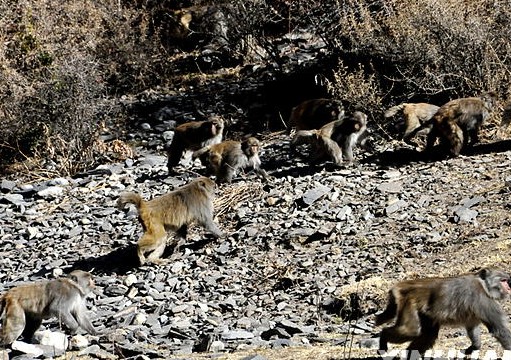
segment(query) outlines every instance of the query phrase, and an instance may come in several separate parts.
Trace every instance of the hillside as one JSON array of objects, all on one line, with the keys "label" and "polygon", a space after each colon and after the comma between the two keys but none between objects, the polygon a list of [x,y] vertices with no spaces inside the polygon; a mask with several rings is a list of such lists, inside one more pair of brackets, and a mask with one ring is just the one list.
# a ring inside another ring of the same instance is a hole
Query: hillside
[{"label": "hillside", "polygon": [[[506,1],[381,1],[236,1],[124,2],[65,1],[58,12],[47,2],[36,0],[13,5],[1,4],[0,37],[4,45],[0,52],[0,117],[5,125],[0,131],[0,293],[24,282],[55,278],[76,268],[93,272],[98,290],[88,303],[93,324],[105,332],[102,336],[86,335],[80,348],[39,347],[45,358],[74,359],[311,359],[379,358],[374,342],[380,329],[373,326],[373,315],[383,309],[390,285],[399,279],[462,274],[488,265],[509,269],[511,150],[509,129],[502,125],[502,111],[510,97],[511,12]],[[179,251],[167,246],[164,265],[139,266],[134,248],[143,231],[134,208],[121,212],[115,205],[120,192],[135,191],[148,199],[175,189],[205,172],[198,163],[179,165],[176,176],[168,176],[166,151],[177,125],[218,114],[227,121],[225,139],[240,139],[249,134],[262,140],[262,166],[272,178],[265,183],[250,171],[215,189],[215,220],[227,236],[216,240],[196,226],[191,228],[185,245]],[[448,159],[420,152],[398,140],[401,130],[398,118],[383,118],[385,108],[404,102],[427,102],[440,105],[451,99],[477,95],[490,89],[498,95],[497,107],[481,130],[481,142],[460,157]],[[309,166],[305,149],[292,150],[285,129],[291,108],[306,99],[321,97],[340,99],[348,114],[358,109],[368,115],[367,145],[355,148],[355,163],[336,167],[331,163]],[[443,329],[434,350],[463,349],[470,343],[462,329]],[[501,348],[484,330],[482,350]],[[54,334],[65,332],[56,321],[46,321],[42,324]],[[0,358],[25,358],[17,350],[0,350]]]}]

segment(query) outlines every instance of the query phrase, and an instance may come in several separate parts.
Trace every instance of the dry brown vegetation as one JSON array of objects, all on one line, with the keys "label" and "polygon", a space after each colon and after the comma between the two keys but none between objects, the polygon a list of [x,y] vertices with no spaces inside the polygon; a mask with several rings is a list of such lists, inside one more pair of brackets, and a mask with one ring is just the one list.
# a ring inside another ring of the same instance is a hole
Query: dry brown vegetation
[{"label": "dry brown vegetation", "polygon": [[195,66],[172,65],[176,54],[189,53],[206,47],[223,55],[210,71],[226,66],[231,67],[254,61],[273,62],[282,68],[288,59],[279,52],[274,40],[285,33],[304,29],[323,38],[333,59],[331,69],[325,70],[330,92],[354,109],[362,109],[379,123],[383,122],[381,113],[384,108],[403,101],[427,101],[440,104],[454,97],[469,96],[488,90],[496,90],[502,103],[510,96],[511,42],[511,8],[506,0],[424,0],[413,2],[403,0],[291,1],[282,0],[250,1],[120,1],[68,0],[57,3],[46,0],[28,0],[14,3],[8,1],[0,3],[0,42],[0,116],[2,123],[0,134],[0,157],[4,165],[29,158],[38,168],[69,174],[94,164],[96,160],[92,145],[96,141],[99,125],[122,119],[124,115],[115,100],[119,95],[135,93],[161,85],[173,86],[176,73],[205,72]]}]

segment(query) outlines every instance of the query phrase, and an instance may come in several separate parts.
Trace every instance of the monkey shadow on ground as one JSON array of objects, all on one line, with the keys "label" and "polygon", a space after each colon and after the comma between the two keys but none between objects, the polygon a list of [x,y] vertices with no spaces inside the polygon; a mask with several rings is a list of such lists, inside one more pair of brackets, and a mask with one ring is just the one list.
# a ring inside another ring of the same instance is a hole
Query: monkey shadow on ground
[{"label": "monkey shadow on ground", "polygon": [[96,257],[92,256],[88,258],[81,259],[75,262],[69,271],[78,270],[90,271],[92,270],[99,275],[99,273],[106,274],[115,273],[123,275],[135,268],[141,266],[137,254],[137,244],[130,244],[130,245],[116,249],[107,254],[98,256]]},{"label": "monkey shadow on ground", "polygon": [[403,147],[392,150],[388,150],[380,153],[376,153],[360,160],[361,164],[374,163],[384,166],[403,166],[411,163],[420,162],[432,162],[441,160],[446,158],[444,152],[440,151],[439,147],[434,147],[436,148],[429,152],[416,151],[418,150]]},{"label": "monkey shadow on ground", "polygon": [[[137,244],[130,244],[128,246],[116,249],[109,253],[104,255],[82,259],[75,262],[69,272],[76,270],[92,271],[97,274],[108,274],[115,273],[120,275],[124,275],[130,271],[140,266],[140,262],[137,253]],[[171,260],[176,257],[186,248],[196,251],[201,249],[215,240],[211,235],[204,238],[193,242],[188,242],[181,245],[169,244],[166,247],[162,256],[162,261]]]},{"label": "monkey shadow on ground", "polygon": [[501,140],[490,143],[478,144],[474,146],[463,154],[467,155],[477,155],[493,153],[498,153],[507,151],[511,150],[511,140]]},{"label": "monkey shadow on ground", "polygon": [[[392,151],[386,151],[372,155],[361,160],[360,163],[376,163],[382,166],[402,166],[416,162],[422,162],[424,163],[440,161],[448,158],[447,151],[444,147],[437,145],[430,151],[426,152],[408,148],[399,148]],[[473,147],[462,152],[463,155],[468,156],[495,153],[503,152],[511,150],[511,140],[503,140],[491,143],[477,144],[473,146]]]},{"label": "monkey shadow on ground", "polygon": [[323,170],[331,172],[338,170],[343,168],[329,162],[315,165],[307,165],[307,164],[296,166],[281,170],[275,171],[270,173],[270,175],[276,178],[280,178],[289,176],[296,177],[301,177],[309,175],[313,175]]}]

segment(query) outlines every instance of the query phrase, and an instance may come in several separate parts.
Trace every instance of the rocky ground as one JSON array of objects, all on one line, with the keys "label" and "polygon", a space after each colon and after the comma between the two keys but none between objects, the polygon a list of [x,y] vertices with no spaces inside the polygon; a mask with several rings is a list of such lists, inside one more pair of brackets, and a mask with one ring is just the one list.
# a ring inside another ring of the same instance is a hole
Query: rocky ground
[{"label": "rocky ground", "polygon": [[[165,256],[169,261],[163,265],[137,266],[135,244],[142,231],[135,210],[121,211],[114,206],[117,198],[122,191],[137,191],[147,198],[162,194],[195,178],[203,170],[190,164],[181,167],[179,176],[167,177],[164,152],[144,146],[156,139],[162,144],[166,128],[155,129],[146,123],[132,137],[141,141],[134,158],[98,168],[71,178],[59,178],[30,183],[2,179],[0,186],[0,291],[28,281],[51,278],[76,268],[93,271],[98,287],[90,305],[92,319],[105,335],[73,338],[67,350],[39,345],[39,356],[46,357],[57,355],[107,359],[134,358],[310,359],[367,358],[377,355],[372,339],[379,332],[372,324],[372,315],[383,307],[387,289],[397,279],[431,275],[450,275],[474,270],[487,265],[498,265],[509,269],[510,224],[511,146],[507,140],[478,145],[471,154],[454,159],[433,161],[397,143],[377,143],[373,150],[357,150],[357,163],[339,169],[329,165],[311,167],[290,151],[287,136],[282,133],[263,134],[263,166],[273,178],[265,184],[252,173],[243,174],[231,184],[217,187],[215,203],[216,220],[228,236],[215,241],[198,227],[191,228],[186,246],[177,251],[168,246]],[[436,347],[443,348],[450,341],[461,349],[469,343],[460,329],[442,336]],[[22,351],[8,349],[2,355],[26,359],[28,350],[21,345]],[[46,321],[43,326],[58,334],[57,321]],[[494,347],[495,341],[485,337],[485,346]]]}]

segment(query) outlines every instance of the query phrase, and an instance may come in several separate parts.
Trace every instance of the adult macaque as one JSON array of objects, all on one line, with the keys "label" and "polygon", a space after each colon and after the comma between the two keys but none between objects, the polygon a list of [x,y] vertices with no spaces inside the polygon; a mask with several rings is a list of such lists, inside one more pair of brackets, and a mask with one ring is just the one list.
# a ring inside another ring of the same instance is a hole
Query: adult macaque
[{"label": "adult macaque", "polygon": [[304,101],[292,109],[288,123],[287,130],[289,134],[294,127],[297,130],[305,130],[318,129],[330,122],[341,119],[344,115],[344,110],[341,102],[336,100],[321,98],[323,99],[312,99]]},{"label": "adult macaque", "polygon": [[75,270],[66,278],[37,282],[16,287],[9,290],[0,298],[0,313],[3,317],[2,327],[0,333],[0,344],[9,345],[21,335],[28,340],[32,338],[36,330],[40,327],[42,320],[55,317],[73,333],[80,327],[93,335],[100,334],[91,323],[86,314],[85,298],[95,287],[91,274],[80,270]]},{"label": "adult macaque", "polygon": [[255,137],[249,137],[241,142],[232,140],[224,141],[218,144],[207,146],[197,151],[193,154],[193,158],[200,158],[203,163],[205,163],[209,171],[215,175],[217,183],[230,183],[233,177],[240,168],[246,168],[250,167],[265,180],[268,180],[268,176],[265,170],[260,168],[261,164],[259,156],[260,143]]},{"label": "adult macaque", "polygon": [[432,125],[425,127],[421,127],[435,115],[439,108],[438,106],[426,103],[402,103],[402,104],[391,107],[384,114],[385,118],[391,117],[400,112],[404,120],[405,129],[402,138],[403,141],[411,145],[415,145],[411,139],[416,135],[418,131],[427,129],[428,133],[431,129]]},{"label": "adult macaque", "polygon": [[440,138],[442,143],[448,147],[449,151],[452,156],[458,156],[464,147],[471,146],[479,141],[478,136],[481,125],[489,116],[495,105],[496,97],[495,93],[490,93],[477,97],[462,98],[453,100],[441,106],[437,112],[430,121],[432,128],[428,136],[426,150],[432,150],[437,138]]},{"label": "adult macaque", "polygon": [[175,128],[173,140],[168,151],[168,164],[167,164],[169,173],[172,173],[174,168],[179,162],[184,152],[187,150],[195,151],[205,146],[220,143],[222,139],[224,127],[224,122],[222,118],[217,116],[215,116],[206,121],[195,121],[182,124]]},{"label": "adult macaque", "polygon": [[433,346],[438,336],[439,330],[442,325],[465,327],[472,344],[466,351],[468,353],[481,348],[480,332],[480,323],[484,324],[492,334],[501,344],[505,350],[511,350],[511,333],[508,327],[507,316],[496,301],[506,299],[511,291],[509,274],[493,268],[484,268],[476,274],[469,274],[456,277],[418,279],[399,282],[391,288],[387,306],[383,313],[379,314],[376,319],[376,326],[386,323],[397,317],[395,325],[382,329],[380,337],[380,349],[387,351],[389,342],[394,343],[403,343],[411,340],[408,349],[417,351],[422,354]]},{"label": "adult macaque", "polygon": [[[141,266],[147,262],[157,263],[161,262],[160,258],[164,251],[166,245],[167,231],[172,230],[181,238],[185,240],[187,233],[187,226],[194,221],[209,231],[217,238],[224,236],[213,220],[213,202],[215,183],[209,178],[201,177],[171,192],[148,201],[144,201],[139,194],[131,192],[121,194],[116,205],[122,210],[127,203],[134,204],[138,210],[139,216],[144,232],[137,245],[137,252]],[[145,253],[149,253],[146,259]]]},{"label": "adult macaque", "polygon": [[317,130],[301,130],[296,133],[292,141],[292,146],[308,143],[312,145],[311,156],[311,162],[314,163],[325,159],[326,158],[331,160],[337,165],[341,165],[343,161],[343,154],[349,162],[353,162],[353,149],[362,133],[366,130],[367,117],[363,112],[356,111],[350,116],[329,123]]}]

